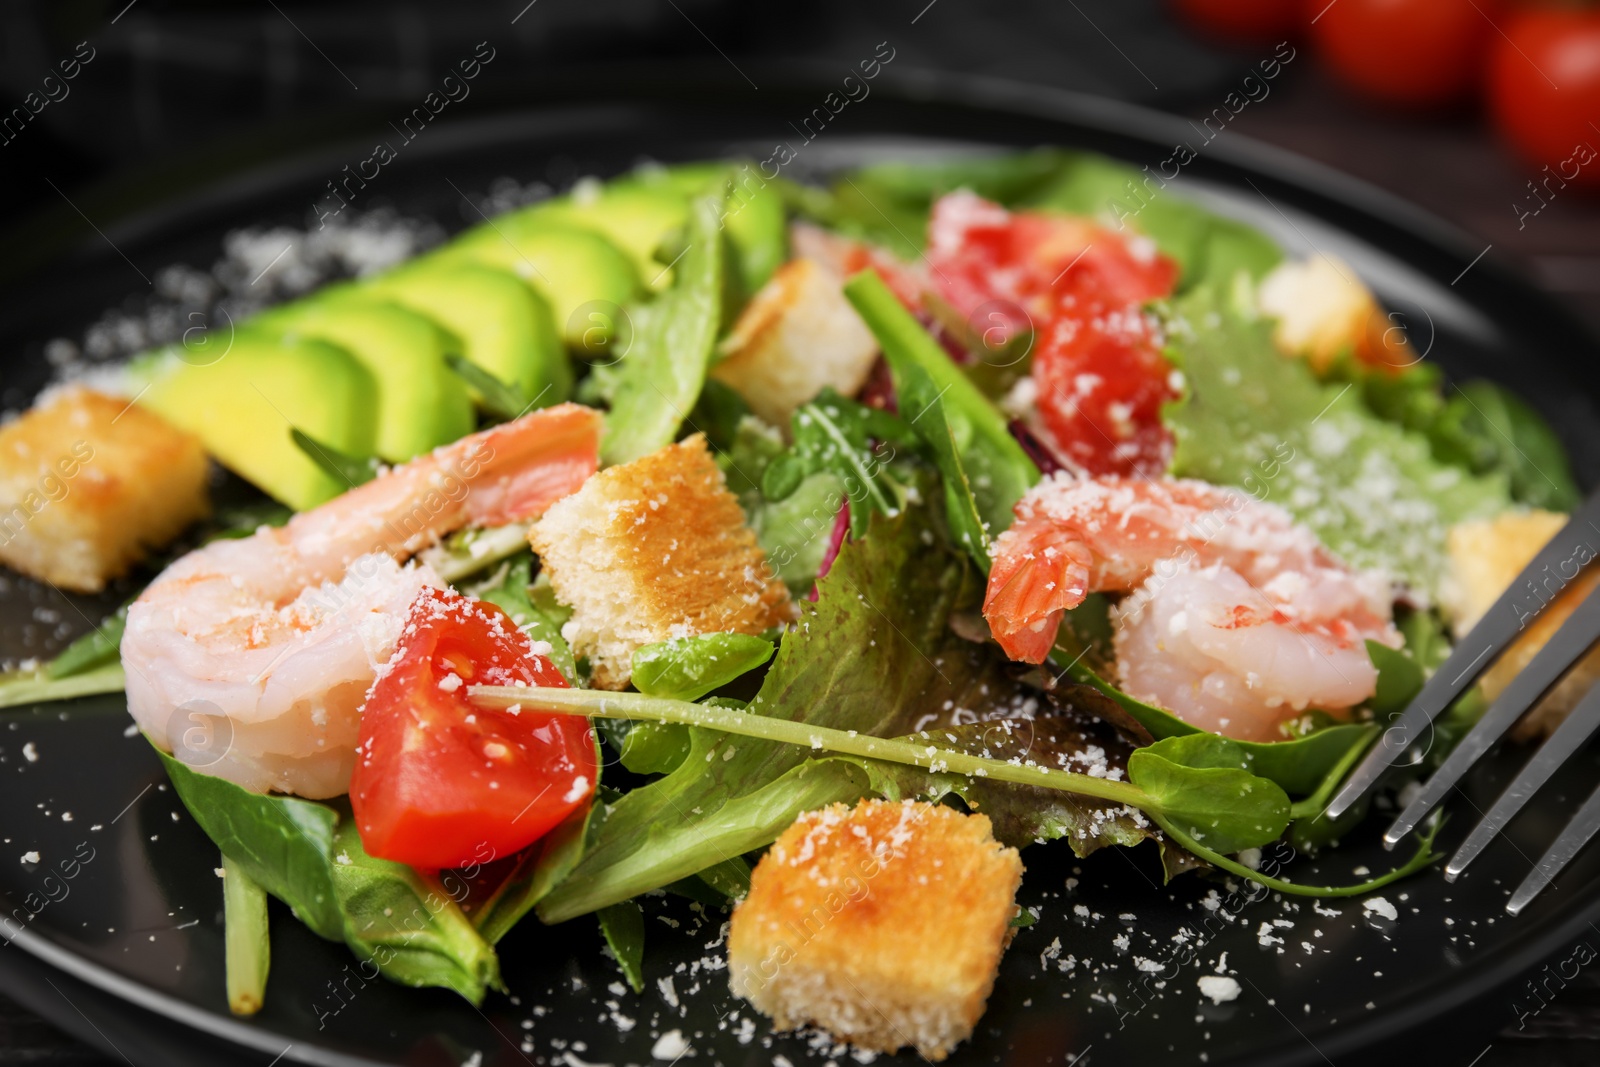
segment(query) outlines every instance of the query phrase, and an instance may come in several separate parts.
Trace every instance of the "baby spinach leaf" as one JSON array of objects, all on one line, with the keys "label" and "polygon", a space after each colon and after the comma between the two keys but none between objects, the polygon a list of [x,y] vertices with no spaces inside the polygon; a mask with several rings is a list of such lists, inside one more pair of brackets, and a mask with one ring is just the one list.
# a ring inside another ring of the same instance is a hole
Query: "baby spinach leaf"
[{"label": "baby spinach leaf", "polygon": [[347,804],[341,803],[330,868],[342,918],[344,940],[360,959],[374,963],[387,978],[414,987],[439,986],[453,990],[477,1006],[489,988],[502,988],[496,954],[451,897],[443,893],[437,881],[423,876],[404,864],[367,856]]},{"label": "baby spinach leaf", "polygon": [[1289,823],[1290,803],[1283,789],[1275,783],[1240,768],[1245,758],[1225,738],[1199,734],[1163,740],[1134,752],[1128,762],[1129,780],[1153,799],[1148,813],[1216,852],[1231,853],[1269,843],[1282,835]]},{"label": "baby spinach leaf", "polygon": [[1375,714],[1387,715],[1403,711],[1423,686],[1425,679],[1422,666],[1407,653],[1370,639],[1365,642],[1369,656],[1378,673],[1375,694],[1369,702]]},{"label": "baby spinach leaf", "polygon": [[257,883],[289,906],[298,919],[323,938],[343,940],[343,919],[332,880],[331,866],[338,813],[326,804],[289,797],[275,797],[252,793],[228,781],[196,771],[157,748],[159,756],[178,795],[205,833]]},{"label": "baby spinach leaf", "polygon": [[905,368],[904,379],[900,389],[900,401],[907,410],[921,412],[912,421],[912,426],[932,454],[944,487],[947,521],[953,538],[969,555],[985,574],[990,568],[991,544],[970,480],[963,463],[955,433],[946,415],[942,396],[929,375],[920,367],[912,365]]},{"label": "baby spinach leaf", "polygon": [[626,980],[635,993],[643,993],[644,985],[642,968],[645,936],[643,913],[639,904],[630,900],[607,906],[598,910],[597,914],[601,931]]},{"label": "baby spinach leaf", "polygon": [[204,774],[157,750],[177,793],[193,817],[218,847],[258,885],[290,906],[296,916],[322,938],[344,942],[364,961],[371,961],[381,973],[407,985],[451,988],[476,1005],[488,989],[499,985],[498,964],[491,947],[474,930],[455,902],[407,866],[366,856],[347,807],[287,797],[255,794],[223,779]]},{"label": "baby spinach leaf", "polygon": [[720,323],[725,254],[721,232],[722,198],[705,196],[691,202],[685,250],[676,267],[672,287],[658,297],[642,323],[636,323],[631,346],[619,365],[601,456],[608,465],[637,459],[671,442],[700,395],[712,357]]},{"label": "baby spinach leaf", "polygon": [[[904,391],[914,367],[932,380],[963,468],[968,476],[985,529],[996,536],[1011,525],[1013,506],[1039,478],[1039,471],[1007,429],[1006,420],[897,299],[874,271],[859,272],[845,284],[845,294],[877,339],[890,366],[898,393]],[[903,408],[907,418],[915,422],[923,413]]]},{"label": "baby spinach leaf", "polygon": [[632,682],[640,692],[686,700],[696,700],[761,665],[771,658],[775,647],[772,641],[759,636],[739,633],[710,633],[674,639],[640,647],[632,655]]}]

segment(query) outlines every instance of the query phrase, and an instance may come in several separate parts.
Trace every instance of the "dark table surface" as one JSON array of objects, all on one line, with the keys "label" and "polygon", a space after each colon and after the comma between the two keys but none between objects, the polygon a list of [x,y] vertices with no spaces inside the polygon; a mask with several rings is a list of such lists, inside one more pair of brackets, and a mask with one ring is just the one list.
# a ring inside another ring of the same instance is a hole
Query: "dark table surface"
[{"label": "dark table surface", "polygon": [[[1470,109],[1454,117],[1411,119],[1353,101],[1337,89],[1314,63],[1297,64],[1293,77],[1277,81],[1272,96],[1240,115],[1223,136],[1243,135],[1286,148],[1366,180],[1430,209],[1482,240],[1487,256],[1505,257],[1541,285],[1562,297],[1600,334],[1600,199],[1565,190],[1537,215],[1519,219],[1519,207],[1527,208],[1527,183],[1536,173],[1502,149]],[[1533,999],[1506,994],[1504,1024],[1470,1067],[1543,1067],[1600,1063],[1600,971],[1588,969],[1532,1013]],[[108,1067],[125,1061],[106,1058],[14,1003],[0,998],[0,1062],[68,1067]],[[1205,89],[1190,85],[1187,99],[1173,101],[1158,93],[1143,101],[1191,115],[1206,115]],[[1119,95],[1139,97],[1132,89]]]}]

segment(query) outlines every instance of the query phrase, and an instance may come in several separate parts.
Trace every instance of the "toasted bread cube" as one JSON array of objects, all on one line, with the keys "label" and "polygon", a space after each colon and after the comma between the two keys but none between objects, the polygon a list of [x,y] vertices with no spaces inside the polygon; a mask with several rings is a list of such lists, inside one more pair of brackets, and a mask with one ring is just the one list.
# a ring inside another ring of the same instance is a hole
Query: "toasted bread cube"
[{"label": "toasted bread cube", "polygon": [[722,347],[726,357],[712,369],[711,376],[737,390],[760,418],[786,429],[794,410],[829,386],[849,397],[864,386],[878,352],[877,342],[842,293],[840,279],[811,259],[795,259],[782,266],[747,306]]},{"label": "toasted bread cube", "polygon": [[70,387],[44,399],[38,406],[0,429],[0,560],[24,574],[76,591],[94,592],[207,513],[207,458],[199,442],[137,405],[79,387]]},{"label": "toasted bread cube", "polygon": [[775,575],[700,434],[631,462],[609,468],[589,479],[579,491],[553,505],[528,534],[558,599],[574,611],[563,632],[577,654],[589,657],[595,687],[621,690],[630,681],[632,652],[646,644],[711,632],[759,633],[793,617],[787,588]]},{"label": "toasted bread cube", "polygon": [[773,1019],[780,1030],[810,1024],[863,1048],[890,1053],[909,1043],[926,1059],[939,1061],[971,1033],[993,987],[1000,958],[1013,933],[1014,897],[1024,869],[1017,851],[995,842],[988,818],[926,803],[865,800],[852,808],[839,804],[801,816],[775,843],[753,872],[749,894],[735,908],[728,940],[731,989]]},{"label": "toasted bread cube", "polygon": [[1273,341],[1283,353],[1304,357],[1316,372],[1322,373],[1341,352],[1351,352],[1360,362],[1399,370],[1418,360],[1408,345],[1403,321],[1390,319],[1351,267],[1332,257],[1320,254],[1303,261],[1286,261],[1275,268],[1260,282],[1257,302],[1262,312],[1277,319]]},{"label": "toasted bread cube", "polygon": [[[1564,527],[1567,516],[1546,510],[1508,512],[1491,519],[1459,524],[1450,530],[1447,540],[1450,575],[1444,594],[1445,606],[1452,617],[1452,629],[1458,637],[1465,635],[1510,585],[1544,545]],[[1520,618],[1528,618],[1522,633],[1480,679],[1486,697],[1495,700],[1515,676],[1522,671],[1584,598],[1600,583],[1600,569],[1577,572],[1584,560],[1573,560],[1566,575],[1553,568],[1528,589],[1517,608]],[[1600,649],[1586,655],[1515,727],[1511,736],[1523,740],[1552,733],[1600,677]],[[1528,617],[1546,600],[1550,605],[1535,618]]]}]

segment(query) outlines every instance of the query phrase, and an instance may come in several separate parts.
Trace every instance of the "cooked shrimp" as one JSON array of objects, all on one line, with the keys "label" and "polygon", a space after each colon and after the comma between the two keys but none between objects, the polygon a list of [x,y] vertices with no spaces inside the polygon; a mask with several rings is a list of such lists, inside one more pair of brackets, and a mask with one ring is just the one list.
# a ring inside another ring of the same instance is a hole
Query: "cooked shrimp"
[{"label": "cooked shrimp", "polygon": [[1115,611],[1117,666],[1123,687],[1131,695],[1166,708],[1198,726],[1242,738],[1274,738],[1279,722],[1308,707],[1337,710],[1351,707],[1373,694],[1377,675],[1364,648],[1366,638],[1397,646],[1387,582],[1379,575],[1354,571],[1328,552],[1313,533],[1278,508],[1238,492],[1196,481],[1105,478],[1078,481],[1062,473],[1040,483],[1016,506],[1018,521],[997,539],[984,612],[998,641],[1012,658],[1040,663],[1050,651],[1063,612],[1077,606],[1091,592],[1134,592]]},{"label": "cooked shrimp", "polygon": [[555,501],[577,489],[597,467],[600,415],[571,403],[528,415],[438,449],[294,518],[282,528],[262,528],[249,538],[213,542],[168,566],[129,609],[122,651],[130,711],[153,742],[211,773],[250,789],[324,798],[345,793],[354,764],[361,704],[378,671],[393,653],[408,607],[423,587],[443,584],[427,566],[399,562],[450,531],[469,525],[495,525],[538,516]]}]

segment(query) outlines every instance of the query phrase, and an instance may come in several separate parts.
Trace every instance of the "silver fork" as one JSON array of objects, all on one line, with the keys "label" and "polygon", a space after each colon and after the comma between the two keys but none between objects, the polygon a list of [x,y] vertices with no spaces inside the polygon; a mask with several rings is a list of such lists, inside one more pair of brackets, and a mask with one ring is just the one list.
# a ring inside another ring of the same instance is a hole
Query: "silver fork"
[{"label": "silver fork", "polygon": [[[1600,493],[1593,493],[1467,634],[1349,778],[1327,808],[1329,817],[1341,816],[1392,767],[1416,764],[1426,754],[1413,751],[1414,741],[1431,734],[1433,721],[1511,645],[1524,628],[1600,555]],[[1520,674],[1515,677],[1385,833],[1384,846],[1392,848],[1435,808],[1475,762],[1600,639],[1600,592],[1599,588],[1582,602]],[[1445,866],[1445,877],[1452,882],[1549,778],[1600,726],[1600,687],[1591,689],[1498,799]],[[1514,916],[1543,890],[1600,828],[1600,792],[1598,788],[1575,814],[1537,865],[1511,896],[1505,909]]]}]

